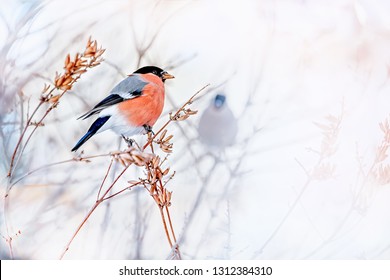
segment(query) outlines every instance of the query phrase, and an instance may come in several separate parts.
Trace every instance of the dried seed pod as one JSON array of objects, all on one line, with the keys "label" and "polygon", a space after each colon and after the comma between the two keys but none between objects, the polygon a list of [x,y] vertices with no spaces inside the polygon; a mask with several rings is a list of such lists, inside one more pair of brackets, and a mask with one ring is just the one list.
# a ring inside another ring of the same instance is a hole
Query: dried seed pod
[{"label": "dried seed pod", "polygon": [[167,132],[167,129],[166,129],[161,133],[160,140],[161,142],[162,140],[162,138],[163,140]]},{"label": "dried seed pod", "polygon": [[172,195],[172,192],[167,192],[167,202],[169,202],[170,203]]},{"label": "dried seed pod", "polygon": [[103,49],[100,47],[96,54],[97,57],[100,57],[105,51],[105,49]]},{"label": "dried seed pod", "polygon": [[74,79],[70,76],[65,77],[67,78],[62,82],[62,85],[66,85],[70,84],[73,80]]},{"label": "dried seed pod", "polygon": [[82,67],[87,67],[88,65],[86,60],[80,60],[82,59],[78,60],[77,60],[75,64],[75,65],[77,68]]},{"label": "dried seed pod", "polygon": [[152,184],[150,189],[150,193],[153,194],[155,193],[156,189],[157,189],[156,184]]},{"label": "dried seed pod", "polygon": [[153,168],[155,168],[159,165],[160,161],[160,157],[158,156],[154,157],[152,160]]},{"label": "dried seed pod", "polygon": [[117,161],[125,167],[127,166],[125,161],[120,157],[119,158],[118,156]]},{"label": "dried seed pod", "polygon": [[131,180],[127,182],[132,186],[134,186],[139,184],[142,182],[135,180]]},{"label": "dried seed pod", "polygon": [[67,55],[65,59],[64,65],[68,65],[70,61],[70,54],[67,54]]},{"label": "dried seed pod", "polygon": [[65,68],[67,71],[68,72],[72,72],[70,71],[74,68],[75,64],[74,62],[70,61],[70,62],[66,64]]},{"label": "dried seed pod", "polygon": [[65,78],[64,76],[61,76],[57,78],[57,76],[55,80],[55,85],[57,88],[61,86]]},{"label": "dried seed pod", "polygon": [[186,114],[190,115],[194,115],[198,113],[198,111],[194,111],[188,108],[187,110],[186,108]]},{"label": "dried seed pod", "polygon": [[167,142],[173,138],[173,135],[168,136],[165,140],[164,138],[164,142]]},{"label": "dried seed pod", "polygon": [[74,70],[73,74],[82,74],[88,71],[84,69],[80,69],[75,71]]},{"label": "dried seed pod", "polygon": [[188,117],[189,119],[189,115],[185,114],[184,114],[180,116],[179,116],[174,120],[178,121],[182,121],[187,119]]},{"label": "dried seed pod", "polygon": [[158,167],[155,169],[156,177],[159,181],[160,180],[162,179],[162,172],[160,168],[161,167]]},{"label": "dried seed pod", "polygon": [[100,65],[100,62],[94,62],[90,64],[90,68],[96,67],[96,66]]},{"label": "dried seed pod", "polygon": [[47,85],[45,82],[44,87],[42,91],[42,93],[45,93],[49,90],[50,86],[51,85]]},{"label": "dried seed pod", "polygon": [[70,84],[68,85],[63,85],[58,88],[62,90],[65,91],[70,90],[72,87],[72,85]]},{"label": "dried seed pod", "polygon": [[163,176],[167,175],[169,173],[170,169],[169,167],[167,168],[166,168],[162,174],[163,174]]},{"label": "dried seed pod", "polygon": [[135,164],[139,166],[141,166],[145,165],[144,159],[141,157],[136,155],[132,155],[134,156],[132,157],[134,161]]},{"label": "dried seed pod", "polygon": [[157,174],[154,172],[153,171],[151,181],[153,185],[155,183],[157,178]]},{"label": "dried seed pod", "polygon": [[152,194],[152,196],[157,204],[160,205],[161,205],[161,201],[159,196],[156,194]]},{"label": "dried seed pod", "polygon": [[54,95],[56,96],[52,96],[51,99],[50,97],[48,101],[52,103],[58,102],[61,96],[62,95]]}]

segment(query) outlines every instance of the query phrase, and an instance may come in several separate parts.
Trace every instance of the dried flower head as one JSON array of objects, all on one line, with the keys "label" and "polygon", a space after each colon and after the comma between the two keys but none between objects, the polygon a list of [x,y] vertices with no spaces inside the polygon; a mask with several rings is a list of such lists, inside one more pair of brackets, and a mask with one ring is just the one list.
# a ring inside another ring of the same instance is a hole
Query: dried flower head
[{"label": "dried flower head", "polygon": [[376,182],[380,185],[385,185],[390,183],[390,166],[388,165],[380,165],[376,170],[375,174],[374,175]]},{"label": "dried flower head", "polygon": [[[41,100],[43,102],[50,102],[54,104],[58,102],[65,92],[72,89],[74,83],[80,78],[83,73],[87,72],[88,69],[98,66],[103,60],[102,56],[105,51],[102,47],[98,48],[96,40],[92,40],[89,38],[85,49],[83,53],[76,53],[73,60],[69,54],[66,55],[64,63],[64,67],[65,72],[63,74],[56,72],[56,74],[53,83],[54,87],[45,84],[42,91]],[[55,89],[63,91],[62,93],[57,95],[53,95],[54,88]]]},{"label": "dried flower head", "polygon": [[335,165],[330,163],[322,163],[314,169],[312,173],[313,178],[319,180],[325,180],[333,178],[335,175]]},{"label": "dried flower head", "polygon": [[146,165],[153,160],[156,156],[150,153],[143,152],[132,147],[123,151],[115,151],[110,153],[116,161],[120,163],[124,166],[128,166],[132,164],[134,164],[138,166],[144,166]]},{"label": "dried flower head", "polygon": [[195,115],[198,111],[194,111],[188,108],[183,108],[180,110],[175,114],[174,115],[170,114],[170,119],[174,121],[181,121],[185,120],[191,116],[191,115]]},{"label": "dried flower head", "polygon": [[315,122],[314,124],[321,129],[323,136],[321,147],[319,153],[322,157],[329,157],[335,154],[337,150],[337,141],[340,129],[341,129],[341,124],[343,116],[343,111],[339,116],[329,115],[325,117],[327,122],[325,123],[319,123]]},{"label": "dried flower head", "polygon": [[163,152],[167,153],[171,153],[172,151],[173,145],[170,141],[173,137],[173,135],[170,135],[166,137],[167,132],[166,128],[161,134],[158,140],[155,141],[160,147]]}]

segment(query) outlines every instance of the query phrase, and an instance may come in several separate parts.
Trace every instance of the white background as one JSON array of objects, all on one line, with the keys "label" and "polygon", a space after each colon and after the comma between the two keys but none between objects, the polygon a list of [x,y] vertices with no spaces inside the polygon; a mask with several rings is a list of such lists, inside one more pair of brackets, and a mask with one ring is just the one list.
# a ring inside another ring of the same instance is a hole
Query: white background
[{"label": "white background", "polygon": [[[115,84],[142,65],[157,65],[167,69],[177,77],[166,82],[167,94],[165,112],[155,127],[161,126],[168,118],[167,114],[208,83],[211,90],[205,97],[192,105],[200,113],[186,121],[171,125],[168,130],[173,135],[174,151],[167,164],[178,173],[167,186],[173,191],[171,213],[183,259],[390,259],[390,197],[389,174],[378,174],[387,165],[388,159],[378,162],[375,157],[384,135],[378,126],[389,117],[390,7],[388,1],[168,1],[21,1],[1,0],[0,10],[1,162],[1,197],[5,192],[9,161],[19,135],[21,118],[37,104],[43,84],[52,81],[56,71],[61,71],[66,54],[83,50],[89,35],[106,49],[104,63],[86,74],[64,98],[33,137],[26,149],[15,176],[17,178],[43,165],[72,158],[71,148],[90,125],[90,121],[79,121],[78,117],[106,96]],[[52,167],[27,176],[12,189],[6,214],[2,205],[0,252],[3,258],[9,258],[9,244],[5,241],[11,237],[14,257],[21,259],[57,259],[75,230],[93,204],[109,162],[107,157],[86,164],[75,162]],[[170,253],[157,207],[147,193],[139,187],[100,206],[77,235],[64,259],[166,259]],[[215,93],[222,91],[227,95],[227,102],[238,119],[240,129],[236,145],[220,153],[201,144],[197,136],[197,122]],[[86,155],[100,154],[118,149],[119,138],[108,131],[94,137],[83,147]],[[325,143],[324,125],[332,123],[330,115],[340,119],[340,126],[330,144]],[[128,181],[143,175],[139,169],[131,168],[117,187],[122,189]],[[320,165],[316,166],[321,156],[317,153],[329,145],[335,152],[322,158]],[[141,60],[139,50],[151,43]],[[220,160],[213,166],[214,156]]]}]

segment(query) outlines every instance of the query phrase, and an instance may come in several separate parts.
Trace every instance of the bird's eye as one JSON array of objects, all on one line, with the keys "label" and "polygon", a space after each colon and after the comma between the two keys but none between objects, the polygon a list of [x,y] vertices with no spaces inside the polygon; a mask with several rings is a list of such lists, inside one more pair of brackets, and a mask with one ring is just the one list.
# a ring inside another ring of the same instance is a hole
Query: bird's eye
[{"label": "bird's eye", "polygon": [[152,73],[156,75],[158,75],[157,71],[155,70],[154,69]]}]

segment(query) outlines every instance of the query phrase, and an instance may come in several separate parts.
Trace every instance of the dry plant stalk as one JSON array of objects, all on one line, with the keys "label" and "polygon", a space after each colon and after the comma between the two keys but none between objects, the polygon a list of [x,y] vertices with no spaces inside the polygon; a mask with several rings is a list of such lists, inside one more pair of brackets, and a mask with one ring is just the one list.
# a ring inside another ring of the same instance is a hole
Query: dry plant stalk
[{"label": "dry plant stalk", "polygon": [[307,170],[297,159],[298,163],[306,173],[306,180],[296,198],[290,208],[271,234],[259,249],[254,253],[253,258],[256,258],[274,238],[295,209],[307,189],[312,182],[316,180],[324,180],[333,176],[335,171],[335,167],[333,164],[325,162],[324,161],[334,155],[337,151],[337,146],[338,136],[340,132],[342,122],[344,118],[344,101],[342,104],[341,112],[338,116],[332,115],[325,116],[325,123],[314,123],[321,131],[323,135],[320,148],[319,150],[311,149],[307,149],[319,155],[316,163],[311,170]]},{"label": "dry plant stalk", "polygon": [[[62,74],[56,73],[53,83],[53,85],[47,85],[45,84],[41,94],[40,101],[30,116],[29,116],[20,136],[12,155],[7,176],[11,179],[14,171],[29,141],[38,127],[44,126],[43,121],[52,110],[57,107],[61,98],[67,91],[71,90],[73,86],[88,69],[98,66],[103,60],[102,56],[105,50],[102,47],[98,48],[97,40],[92,40],[89,38],[84,52],[76,54],[73,60],[71,58],[69,53],[65,58],[64,67],[65,72]],[[49,106],[42,116],[38,117],[38,121],[33,121],[40,108],[43,104],[49,104]],[[33,127],[32,131],[27,136],[27,131],[29,127]],[[9,188],[7,192],[8,195]]]},{"label": "dry plant stalk", "polygon": [[[118,181],[124,174],[129,167],[133,164],[140,166],[144,166],[148,164],[154,156],[151,154],[138,151],[134,148],[130,148],[125,150],[121,152],[117,151],[110,154],[112,158],[108,167],[105,175],[101,184],[96,201],[90,210],[77,228],[69,241],[66,246],[60,257],[61,260],[69,249],[71,244],[78,233],[89,218],[99,205],[103,202],[137,185],[141,182],[136,182],[117,192],[112,195],[108,195]],[[100,197],[100,194],[103,186],[107,178],[112,166],[114,160],[118,161],[124,165],[124,168],[121,172],[104,192]]]},{"label": "dry plant stalk", "polygon": [[[163,167],[169,153],[173,151],[173,145],[170,141],[174,135],[167,135],[167,131],[166,127],[173,121],[181,121],[187,119],[188,117],[197,113],[197,111],[193,111],[187,107],[202,90],[208,86],[208,84],[192,96],[175,114],[171,114],[169,119],[162,127],[159,131],[152,136],[152,133],[148,134],[149,139],[142,150],[132,147],[122,151],[116,151],[106,154],[94,156],[73,158],[71,161],[80,161],[87,162],[94,157],[111,156],[111,160],[99,189],[96,201],[86,216],[79,225],[66,246],[60,257],[61,260],[68,250],[71,244],[78,233],[94,211],[103,202],[117,196],[130,189],[136,186],[141,186],[146,189],[155,202],[159,209],[165,233],[174,259],[182,259],[174,230],[169,210],[173,193],[166,188],[167,183],[174,177],[175,173],[170,174],[170,167]],[[110,195],[109,194],[119,179],[132,164],[139,167],[145,168],[145,177],[130,181],[128,186]],[[114,180],[101,196],[100,196],[114,160],[124,166],[123,170]],[[157,144],[162,152],[166,154],[164,160],[154,153],[153,143]],[[145,152],[145,148],[150,146],[152,153]]]},{"label": "dry plant stalk", "polygon": [[[44,85],[38,104],[32,112],[31,115],[27,115],[27,120],[23,127],[21,127],[21,134],[13,151],[10,162],[7,174],[8,181],[5,194],[4,209],[6,229],[9,237],[7,242],[10,250],[11,259],[13,257],[12,246],[11,242],[9,224],[7,216],[9,205],[9,195],[12,188],[15,184],[13,181],[13,175],[23,155],[25,149],[37,129],[44,126],[43,122],[50,112],[58,106],[60,100],[65,93],[73,88],[72,87],[88,69],[98,66],[103,60],[102,56],[105,50],[101,47],[97,47],[97,41],[89,38],[85,49],[82,53],[77,53],[72,61],[69,54],[66,56],[64,64],[64,74],[56,74],[52,85]],[[45,104],[49,105],[42,115],[38,116],[39,109]],[[32,126],[32,130],[27,130]]]},{"label": "dry plant stalk", "polygon": [[382,163],[388,158],[388,149],[390,145],[390,125],[388,119],[386,119],[378,125],[384,134],[380,144],[378,145],[375,157],[366,172],[363,167],[358,156],[359,166],[360,164],[359,170],[363,177],[360,183],[356,183],[356,189],[354,190],[352,202],[349,208],[334,231],[318,246],[304,258],[309,258],[319,250],[336,238],[337,235],[343,230],[352,214],[356,210],[361,210],[359,203],[364,205],[368,202],[362,197],[366,190],[370,190],[373,181],[380,185],[390,183],[390,165]]},{"label": "dry plant stalk", "polygon": [[373,180],[380,185],[384,185],[390,183],[390,165],[385,163],[384,163],[388,157],[388,151],[390,144],[390,126],[389,121],[390,120],[386,119],[378,125],[383,133],[383,137],[381,143],[377,146],[375,157],[373,162],[366,175],[367,179]]}]

